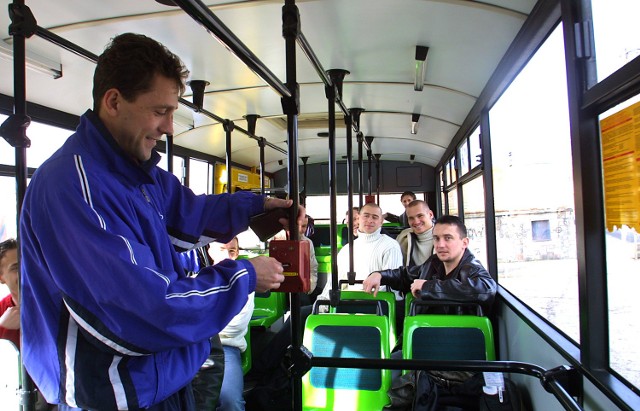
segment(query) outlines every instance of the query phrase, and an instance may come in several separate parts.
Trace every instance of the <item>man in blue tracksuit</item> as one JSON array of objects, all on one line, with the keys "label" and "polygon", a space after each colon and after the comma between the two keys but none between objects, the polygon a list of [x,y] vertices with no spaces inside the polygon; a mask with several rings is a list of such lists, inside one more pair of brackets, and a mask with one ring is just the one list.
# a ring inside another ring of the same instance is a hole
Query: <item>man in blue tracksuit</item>
[{"label": "man in blue tracksuit", "polygon": [[27,370],[49,403],[60,403],[59,409],[120,410],[193,410],[190,382],[210,352],[209,338],[217,333],[244,307],[248,293],[276,288],[283,280],[282,265],[273,258],[261,257],[251,260],[225,261],[202,270],[196,278],[186,277],[177,253],[217,240],[225,243],[248,227],[249,217],[269,209],[290,206],[291,200],[268,199],[242,191],[233,195],[197,196],[169,173],[156,166],[160,156],[153,149],[163,134],[172,134],[172,119],[188,73],[179,58],[155,41],[144,36],[125,34],[115,37],[99,59],[94,78],[94,108],[85,113],[75,134],[37,170],[28,188],[21,216],[23,360]]}]

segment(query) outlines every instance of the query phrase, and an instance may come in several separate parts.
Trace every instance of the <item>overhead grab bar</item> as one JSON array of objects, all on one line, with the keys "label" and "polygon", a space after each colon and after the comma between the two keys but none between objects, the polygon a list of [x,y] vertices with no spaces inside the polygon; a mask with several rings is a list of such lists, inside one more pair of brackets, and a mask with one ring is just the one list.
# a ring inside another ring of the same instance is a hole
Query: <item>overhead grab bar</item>
[{"label": "overhead grab bar", "polygon": [[[87,60],[96,63],[99,56],[91,52],[44,28],[37,26],[35,34],[39,37],[50,42]],[[178,101],[185,106],[190,108],[194,111],[201,113],[214,120],[222,124],[229,120],[224,119],[206,110],[198,108],[195,104],[181,97]],[[235,130],[240,132],[255,140],[259,141],[262,137],[257,136],[235,125]],[[287,151],[265,140],[265,145],[266,145],[281,153],[286,155]]]},{"label": "overhead grab bar", "polygon": [[190,16],[198,22],[222,44],[244,63],[249,68],[253,71],[260,77],[282,97],[291,97],[291,94],[287,87],[277,78],[275,74],[268,69],[251,50],[226,27],[222,21],[218,19],[208,7],[198,0],[174,0],[174,3],[181,8]]},{"label": "overhead grab bar", "polygon": [[[331,80],[327,74],[308,41],[301,31],[296,38],[298,46],[300,47],[311,63],[326,87],[337,87]],[[350,116],[350,112],[343,102],[341,93],[335,91],[335,101],[340,107],[345,116]],[[359,124],[352,124],[353,131],[359,132]],[[370,149],[367,143],[367,149]]]}]

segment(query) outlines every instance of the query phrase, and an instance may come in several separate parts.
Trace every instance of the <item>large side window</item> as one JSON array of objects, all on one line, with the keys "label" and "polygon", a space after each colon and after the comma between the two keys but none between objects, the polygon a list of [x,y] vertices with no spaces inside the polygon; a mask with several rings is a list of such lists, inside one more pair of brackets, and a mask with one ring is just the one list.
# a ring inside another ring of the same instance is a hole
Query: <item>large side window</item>
[{"label": "large side window", "polygon": [[575,341],[579,341],[578,286],[572,162],[570,139],[568,105],[562,30],[558,26],[489,112],[493,163],[494,193],[498,266],[498,278],[502,285]]},{"label": "large side window", "polygon": [[[640,303],[632,291],[640,287],[640,143],[637,136],[640,129],[640,120],[638,116],[640,109],[640,101],[626,108],[627,102],[600,116],[600,125],[606,218],[606,247],[610,367],[636,386],[640,386],[640,349],[635,340],[634,327],[629,325],[640,316]],[[638,100],[637,96],[631,100]]]}]

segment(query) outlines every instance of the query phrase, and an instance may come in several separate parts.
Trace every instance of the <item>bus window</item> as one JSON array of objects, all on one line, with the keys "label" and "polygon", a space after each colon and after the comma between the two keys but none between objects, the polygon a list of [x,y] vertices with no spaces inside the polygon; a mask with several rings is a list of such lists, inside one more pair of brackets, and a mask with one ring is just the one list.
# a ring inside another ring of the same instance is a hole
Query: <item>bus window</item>
[{"label": "bus window", "polygon": [[468,231],[469,245],[469,249],[482,264],[487,268],[485,225],[485,206],[484,187],[482,177],[478,177],[466,183],[462,186],[463,196],[463,200],[464,222]]},{"label": "bus window", "polygon": [[[561,26],[558,26],[489,112],[490,119],[493,167],[498,277],[499,283],[573,339],[579,342],[579,314],[573,179],[566,80]],[[534,222],[547,220],[549,228],[548,237],[540,236],[535,227],[542,226]]]},{"label": "bus window", "polygon": [[[635,340],[635,329],[629,325],[640,315],[640,303],[632,291],[640,285],[640,217],[638,188],[640,184],[637,160],[640,150],[636,142],[636,135],[640,125],[636,114],[640,108],[640,101],[628,107],[628,101],[600,116],[603,170],[606,231],[605,236],[606,248],[608,308],[609,344],[610,367],[638,387],[640,387],[640,350]],[[630,100],[638,100],[637,95]]]},{"label": "bus window", "polygon": [[604,79],[640,54],[640,27],[637,23],[637,17],[640,12],[640,2],[633,0],[625,0],[612,2],[608,0],[592,0],[593,25],[596,55],[597,76],[599,82]]}]

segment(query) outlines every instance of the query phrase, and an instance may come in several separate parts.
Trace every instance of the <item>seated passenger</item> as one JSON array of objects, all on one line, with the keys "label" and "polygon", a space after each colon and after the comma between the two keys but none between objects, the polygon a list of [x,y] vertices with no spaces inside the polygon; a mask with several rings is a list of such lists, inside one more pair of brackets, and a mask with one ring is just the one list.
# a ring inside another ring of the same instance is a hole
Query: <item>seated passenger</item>
[{"label": "seated passenger", "polygon": [[[476,302],[480,304],[486,314],[490,312],[497,288],[496,282],[481,264],[467,248],[469,241],[466,228],[462,221],[456,216],[445,215],[436,220],[433,230],[433,240],[436,252],[424,263],[418,266],[376,271],[372,272],[364,282],[363,287],[366,292],[377,293],[381,285],[387,285],[396,290],[412,293],[416,299],[431,300],[451,300],[461,302]],[[436,310],[432,309],[428,312],[442,312],[442,309]]]},{"label": "seated passenger", "polygon": [[[242,309],[219,334],[224,352],[224,374],[217,411],[242,411],[246,408],[243,393],[244,384],[241,354],[248,348],[245,338],[254,308],[254,302],[255,292],[248,294],[248,301]],[[238,238],[236,237],[228,243],[224,244],[215,243],[211,245],[214,261],[219,262],[226,258],[234,260],[239,256],[239,247]]]},{"label": "seated passenger", "polygon": [[405,266],[413,266],[423,264],[433,253],[433,239],[432,235],[433,223],[433,214],[426,202],[419,200],[413,200],[406,208],[406,213],[410,227],[404,230],[397,236],[396,240],[400,244]]},{"label": "seated passenger", "polygon": [[399,223],[401,227],[409,227],[409,223],[406,210],[407,207],[411,202],[416,200],[416,195],[411,191],[406,191],[401,194],[401,204],[405,207],[405,211],[401,215],[397,216],[393,214],[389,213],[384,213],[384,219],[390,222]]},{"label": "seated passenger", "polygon": [[[436,220],[433,230],[433,238],[435,253],[422,265],[374,272],[364,281],[363,287],[365,291],[376,294],[381,285],[388,285],[395,289],[412,293],[416,299],[429,300],[451,300],[459,302],[473,302],[482,305],[485,315],[489,313],[494,300],[497,288],[495,281],[468,249],[467,229],[458,217],[446,215]],[[461,395],[451,388],[457,385],[451,382],[464,382],[475,373],[463,371],[445,372],[428,370],[429,378],[422,381],[415,393],[416,399],[410,401],[418,401],[422,404],[432,404],[436,407],[442,406],[438,398],[453,398],[461,404],[477,406],[478,398]],[[449,313],[449,307],[417,307],[416,313]],[[392,375],[394,379],[392,387],[402,386],[402,377],[399,370],[393,370]],[[402,350],[392,353],[392,358],[402,358]],[[390,392],[391,398],[395,394],[393,388]]]},{"label": "seated passenger", "polygon": [[[362,207],[359,214],[359,223],[358,227],[359,235],[358,241],[353,243],[353,255],[355,280],[364,280],[370,272],[396,268],[402,265],[402,253],[399,245],[393,238],[380,233],[383,221],[381,208],[377,204],[369,203]],[[350,244],[345,244],[337,255],[338,275],[340,281],[348,278],[347,274],[350,268],[349,257]],[[329,292],[332,286],[331,281],[328,280],[324,290],[318,299],[329,299]],[[347,287],[353,289],[362,289],[359,287]],[[398,300],[401,298],[398,293]]]},{"label": "seated passenger", "polygon": [[[354,240],[358,238],[359,215],[359,207],[352,207],[351,211],[352,215],[353,223],[353,232]],[[341,237],[342,239],[342,245],[347,244],[349,240],[348,236],[349,230],[348,232],[349,222],[349,210],[345,213],[345,217],[342,222],[347,225],[343,229]]]}]

